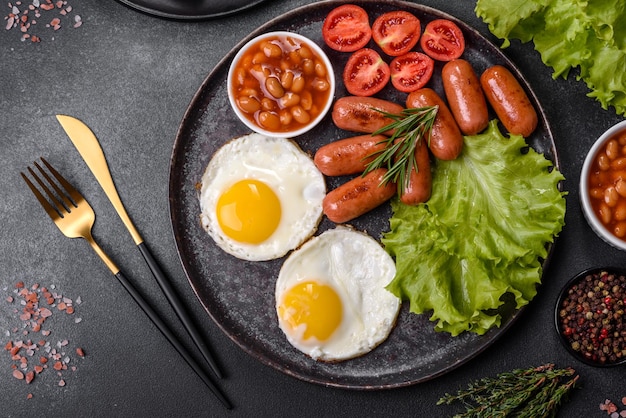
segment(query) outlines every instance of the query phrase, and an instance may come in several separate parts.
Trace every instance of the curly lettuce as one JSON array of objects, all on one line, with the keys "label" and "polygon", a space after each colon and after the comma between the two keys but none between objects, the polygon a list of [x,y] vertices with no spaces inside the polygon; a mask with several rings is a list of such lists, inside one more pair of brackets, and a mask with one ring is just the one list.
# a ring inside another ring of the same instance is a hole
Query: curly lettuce
[{"label": "curly lettuce", "polygon": [[585,82],[590,91],[587,95],[598,100],[604,109],[613,106],[617,114],[626,115],[626,24],[626,3],[622,0],[512,0],[505,2],[498,0],[478,0],[475,9],[475,14],[484,21],[494,35],[504,40],[502,47],[507,47],[510,43],[510,39],[518,39],[524,42],[533,41],[536,50],[540,53],[543,62],[554,70],[553,78],[567,78],[571,69],[579,68],[577,79]]},{"label": "curly lettuce", "polygon": [[481,334],[502,322],[498,309],[504,302],[503,296],[508,293],[513,295],[516,309],[526,305],[536,294],[542,273],[542,261],[547,255],[547,247],[564,227],[565,199],[557,184],[565,178],[551,162],[528,146],[523,137],[515,135],[505,139],[494,119],[483,134],[465,137],[464,149],[460,157],[452,161],[438,161],[433,172],[432,196],[426,204],[406,206],[397,199],[392,201],[393,215],[390,220],[390,231],[384,234],[382,241],[389,254],[396,258],[397,273],[387,289],[403,300],[409,300],[411,311],[418,314],[432,311],[431,321],[436,321],[435,329],[457,335],[466,330]]}]

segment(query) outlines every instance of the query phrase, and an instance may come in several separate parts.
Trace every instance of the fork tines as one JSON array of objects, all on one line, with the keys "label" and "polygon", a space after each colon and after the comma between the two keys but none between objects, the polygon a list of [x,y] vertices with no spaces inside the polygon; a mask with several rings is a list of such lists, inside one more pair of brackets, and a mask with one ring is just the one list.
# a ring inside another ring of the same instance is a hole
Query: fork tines
[{"label": "fork tines", "polygon": [[76,196],[77,192],[42,156],[41,161],[56,180],[56,183],[45,170],[35,160],[34,164],[40,174],[39,176],[31,167],[28,167],[28,171],[48,197],[48,200],[23,172],[20,174],[45,210],[53,219],[59,217],[64,217],[64,213],[71,212],[72,208],[76,208],[78,199]]}]

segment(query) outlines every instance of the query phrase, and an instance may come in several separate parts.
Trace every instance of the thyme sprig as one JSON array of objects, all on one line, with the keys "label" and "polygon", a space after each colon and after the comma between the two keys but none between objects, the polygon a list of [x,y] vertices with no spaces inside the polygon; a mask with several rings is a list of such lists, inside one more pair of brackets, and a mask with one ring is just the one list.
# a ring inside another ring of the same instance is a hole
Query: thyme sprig
[{"label": "thyme sprig", "polygon": [[459,390],[455,395],[447,394],[438,401],[437,405],[448,404],[458,401],[464,405],[466,409],[464,413],[455,415],[455,418],[504,417],[528,418],[556,416],[557,409],[568,394],[577,384],[579,377],[572,368],[555,369],[553,364],[547,364],[542,366],[526,369],[518,369],[508,372],[498,374],[496,378],[484,378],[469,384],[466,390]]},{"label": "thyme sprig", "polygon": [[410,174],[412,169],[418,170],[415,154],[416,148],[423,139],[429,142],[433,124],[438,111],[438,106],[429,106],[418,108],[407,108],[398,114],[386,112],[379,109],[374,109],[394,121],[371,134],[378,135],[388,131],[392,131],[392,135],[378,143],[385,143],[385,148],[375,152],[367,157],[377,156],[367,165],[363,175],[382,167],[389,169],[382,179],[383,185],[391,181],[397,184],[399,196],[409,186]]}]

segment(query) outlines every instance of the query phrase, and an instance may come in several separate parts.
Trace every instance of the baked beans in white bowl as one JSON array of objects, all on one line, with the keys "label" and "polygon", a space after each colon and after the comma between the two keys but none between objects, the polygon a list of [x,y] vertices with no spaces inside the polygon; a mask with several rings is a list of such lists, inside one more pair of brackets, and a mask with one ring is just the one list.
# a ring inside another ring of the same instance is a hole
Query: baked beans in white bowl
[{"label": "baked beans in white bowl", "polygon": [[596,234],[609,244],[621,250],[626,250],[626,121],[622,121],[610,128],[598,138],[591,148],[583,164],[580,180],[580,199],[583,212],[587,221]]},{"label": "baked beans in white bowl", "polygon": [[228,93],[231,106],[241,121],[255,132],[274,137],[295,137],[309,131],[321,121],[330,109],[335,91],[335,79],[331,62],[321,48],[313,41],[299,34],[283,31],[264,33],[247,42],[235,56],[228,72]]}]

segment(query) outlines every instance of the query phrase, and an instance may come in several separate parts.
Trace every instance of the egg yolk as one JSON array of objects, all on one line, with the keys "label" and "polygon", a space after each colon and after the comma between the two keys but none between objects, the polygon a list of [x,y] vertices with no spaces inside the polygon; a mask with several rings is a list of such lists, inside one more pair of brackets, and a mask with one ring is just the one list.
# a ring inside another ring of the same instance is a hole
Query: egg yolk
[{"label": "egg yolk", "polygon": [[304,340],[314,338],[320,341],[326,341],[338,327],[342,319],[342,307],[341,300],[332,287],[312,281],[307,281],[294,286],[285,293],[282,303],[279,308],[279,315],[293,330],[303,325],[305,326],[303,336]]},{"label": "egg yolk", "polygon": [[281,207],[279,199],[271,188],[266,184],[258,180],[246,179],[236,183],[220,196],[217,203],[216,212],[218,222],[223,232],[231,238],[239,242],[253,244],[258,244],[264,241],[272,235],[280,222],[281,214]]}]

